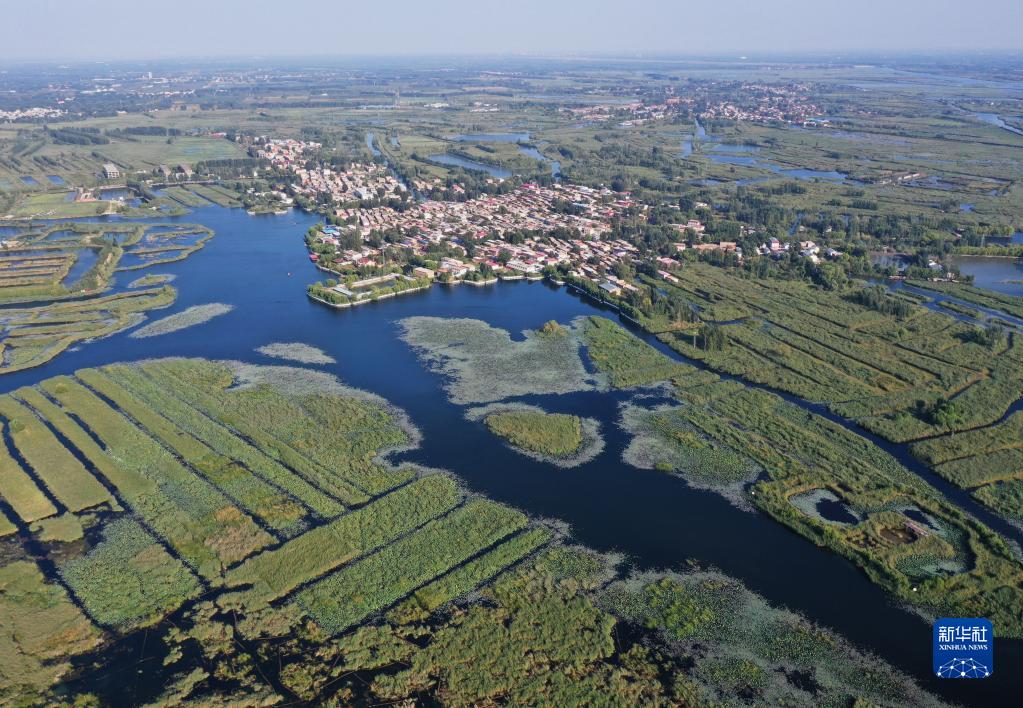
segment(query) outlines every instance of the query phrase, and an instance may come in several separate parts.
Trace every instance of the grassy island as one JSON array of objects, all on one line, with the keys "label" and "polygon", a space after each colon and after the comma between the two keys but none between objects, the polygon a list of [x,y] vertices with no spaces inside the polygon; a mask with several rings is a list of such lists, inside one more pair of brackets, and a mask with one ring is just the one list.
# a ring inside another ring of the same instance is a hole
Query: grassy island
[{"label": "grassy island", "polygon": [[583,441],[581,420],[578,416],[563,414],[526,411],[508,411],[489,414],[485,419],[486,425],[492,432],[508,441],[512,445],[537,454],[554,457],[567,457],[578,451]]}]

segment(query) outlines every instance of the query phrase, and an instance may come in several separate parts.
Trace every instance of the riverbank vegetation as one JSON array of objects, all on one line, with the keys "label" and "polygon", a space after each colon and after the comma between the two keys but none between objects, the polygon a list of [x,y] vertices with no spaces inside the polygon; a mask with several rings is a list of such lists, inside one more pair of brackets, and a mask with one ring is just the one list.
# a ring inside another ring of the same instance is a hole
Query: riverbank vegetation
[{"label": "riverbank vegetation", "polygon": [[491,433],[505,440],[512,450],[541,462],[563,468],[577,467],[594,459],[603,451],[604,441],[600,424],[595,418],[583,417],[567,414],[553,414],[537,406],[512,401],[468,408],[465,413],[467,420],[482,422]]},{"label": "riverbank vegetation", "polygon": [[87,299],[61,302],[43,306],[5,309],[0,317],[4,327],[0,348],[3,357],[0,373],[7,373],[41,365],[51,360],[65,350],[82,342],[112,335],[137,324],[143,317],[145,312],[172,304],[177,292],[169,286],[140,290]]},{"label": "riverbank vegetation", "polygon": [[[674,350],[717,371],[828,406],[834,412],[887,439],[899,443],[955,436],[967,431],[1004,425],[1004,417],[1023,394],[1023,342],[1018,332],[960,321],[927,308],[925,301],[898,299],[874,288],[845,292],[816,287],[808,281],[757,276],[751,269],[690,263],[677,283],[658,282],[657,302],[667,299],[679,306],[698,310],[698,323],[654,319],[655,299],[645,297],[642,289],[625,301],[650,314],[643,327],[659,332],[658,337]],[[1013,298],[973,288],[987,297],[976,296],[978,306],[1003,307]],[[718,347],[705,347],[701,329],[712,325],[724,342]],[[998,457],[972,459],[970,465],[998,466]],[[597,348],[595,365],[611,366]]]},{"label": "riverbank vegetation", "polygon": [[588,356],[598,370],[608,376],[611,387],[623,389],[669,381],[678,376],[693,372],[691,367],[676,363],[636,337],[630,335],[607,318],[592,316],[584,320],[581,327]]},{"label": "riverbank vegetation", "polygon": [[693,487],[710,490],[720,494],[740,508],[751,508],[746,499],[746,487],[756,479],[760,472],[759,466],[750,459],[705,434],[687,421],[685,416],[669,406],[646,408],[632,404],[622,406],[620,426],[632,437],[623,454],[623,460],[632,466],[644,469],[655,469],[677,474]]}]

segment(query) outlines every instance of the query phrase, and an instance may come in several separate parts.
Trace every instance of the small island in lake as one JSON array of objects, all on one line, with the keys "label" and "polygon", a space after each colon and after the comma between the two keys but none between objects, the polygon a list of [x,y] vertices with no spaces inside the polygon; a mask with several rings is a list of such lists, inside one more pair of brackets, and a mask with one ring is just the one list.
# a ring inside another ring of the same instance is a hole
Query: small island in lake
[{"label": "small island in lake", "polygon": [[527,451],[554,457],[567,457],[578,451],[583,441],[581,419],[574,415],[528,411],[506,411],[490,414],[485,419],[485,423],[492,432],[504,438],[515,447],[522,448]]}]

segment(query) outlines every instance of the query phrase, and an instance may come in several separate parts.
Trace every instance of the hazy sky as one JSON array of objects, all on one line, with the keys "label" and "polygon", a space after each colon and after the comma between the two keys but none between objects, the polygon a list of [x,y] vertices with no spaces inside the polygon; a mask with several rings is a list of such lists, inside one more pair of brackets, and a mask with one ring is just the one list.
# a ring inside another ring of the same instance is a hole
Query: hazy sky
[{"label": "hazy sky", "polygon": [[501,53],[560,54],[652,53],[729,55],[864,50],[870,51],[1023,50],[1023,0],[679,0],[251,0],[6,0],[0,12],[0,59],[109,59],[206,56],[229,56]]}]

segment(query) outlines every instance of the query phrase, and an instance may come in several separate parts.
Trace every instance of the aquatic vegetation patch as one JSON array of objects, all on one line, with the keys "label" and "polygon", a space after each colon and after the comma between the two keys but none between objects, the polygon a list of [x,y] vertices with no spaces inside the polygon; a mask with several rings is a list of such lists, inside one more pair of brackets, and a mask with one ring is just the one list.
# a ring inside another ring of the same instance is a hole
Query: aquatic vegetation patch
[{"label": "aquatic vegetation patch", "polygon": [[631,622],[649,628],[660,636],[664,652],[685,657],[692,662],[687,674],[703,701],[734,703],[738,697],[745,703],[772,705],[820,705],[841,704],[851,695],[872,703],[904,705],[941,705],[938,700],[922,691],[914,682],[893,672],[875,656],[863,653],[838,636],[789,611],[771,606],[736,580],[712,571],[696,571],[684,574],[656,572],[635,575],[608,587],[599,598],[601,606]]},{"label": "aquatic vegetation patch", "polygon": [[113,501],[111,495],[85,468],[80,461],[57,440],[43,422],[27,407],[10,397],[1,397],[0,402],[0,415],[8,421],[11,441],[18,454],[58,500],[73,513]]},{"label": "aquatic vegetation patch", "polygon": [[985,486],[973,492],[975,497],[997,512],[1005,516],[1018,526],[1023,524],[1023,479],[1012,479]]},{"label": "aquatic vegetation patch", "polygon": [[279,342],[258,347],[256,351],[269,357],[309,364],[330,364],[337,363],[335,359],[318,348],[299,342]]},{"label": "aquatic vegetation patch", "polygon": [[529,457],[565,468],[578,466],[592,460],[602,452],[604,445],[598,420],[573,415],[549,413],[538,407],[520,403],[496,403],[485,406],[467,409],[466,416],[469,420],[482,420],[491,432],[505,440],[511,448]]},{"label": "aquatic vegetation patch", "polygon": [[561,333],[546,334],[530,331],[524,332],[524,340],[516,341],[505,331],[478,320],[453,318],[412,317],[399,321],[403,340],[412,346],[426,365],[447,377],[445,387],[452,402],[462,405],[489,403],[513,397],[534,394],[559,394],[592,389],[600,385],[599,381],[585,371],[580,354],[580,342],[573,329],[563,328]]},{"label": "aquatic vegetation patch", "polygon": [[69,513],[58,516],[50,517],[34,523],[29,527],[39,540],[45,542],[56,542],[69,543],[83,538],[84,532],[82,523],[76,515]]},{"label": "aquatic vegetation patch", "polygon": [[0,375],[44,364],[75,345],[113,335],[139,323],[143,317],[141,313],[171,305],[177,293],[170,285],[158,288],[134,291],[75,301],[56,302],[40,306],[5,309],[0,317],[4,330],[0,343]]},{"label": "aquatic vegetation patch", "polygon": [[15,560],[0,567],[0,625],[5,629],[0,634],[0,702],[7,704],[18,703],[20,698],[38,698],[71,669],[70,657],[87,652],[100,644],[101,634],[71,601],[59,585],[48,582],[36,563],[26,560]]},{"label": "aquatic vegetation patch", "polygon": [[461,500],[461,494],[451,476],[434,475],[421,479],[331,522],[313,529],[281,546],[250,558],[226,575],[226,586],[251,586],[229,602],[269,602],[284,596],[304,584],[381,546],[416,527],[449,511]]},{"label": "aquatic vegetation patch", "polygon": [[532,527],[502,542],[492,549],[434,580],[413,593],[408,599],[398,605],[387,617],[398,624],[425,620],[437,609],[466,595],[550,541],[554,535],[548,529],[541,527]]},{"label": "aquatic vegetation patch", "polygon": [[159,319],[132,332],[130,336],[134,338],[144,338],[169,334],[191,327],[200,325],[232,311],[235,306],[222,303],[208,303],[210,304],[192,306],[178,313]]},{"label": "aquatic vegetation patch", "polygon": [[489,429],[497,435],[506,439],[514,446],[536,454],[560,458],[567,457],[576,452],[582,444],[581,420],[578,416],[521,411],[504,411],[490,413],[484,420]]},{"label": "aquatic vegetation patch", "polygon": [[340,633],[374,613],[383,610],[418,587],[465,561],[497,541],[525,526],[526,518],[520,513],[486,500],[475,500],[447,515],[433,521],[375,554],[349,565],[300,592],[294,601],[332,635]]},{"label": "aquatic vegetation patch", "polygon": [[621,405],[620,426],[633,437],[623,454],[623,460],[630,465],[644,469],[657,469],[677,474],[693,487],[717,492],[741,509],[751,509],[744,492],[746,486],[757,478],[762,470],[753,460],[710,438],[691,425],[680,412],[681,406],[662,405],[654,408],[647,408],[628,403]]},{"label": "aquatic vegetation patch", "polygon": [[[23,307],[5,309],[1,318],[4,326],[0,342],[0,374],[44,364],[71,347],[120,332],[139,323],[145,311],[170,305],[176,297],[176,291],[168,285],[173,275],[152,275],[137,279],[128,285],[129,291],[107,296],[115,271],[149,267],[155,263],[182,259],[199,249],[213,236],[213,232],[204,226],[184,224],[147,226],[135,223],[97,223],[76,221],[58,223],[37,233],[27,233],[16,251],[0,257],[0,303],[32,303]],[[154,239],[174,239],[183,235],[195,241],[181,248],[174,247],[172,259],[141,261],[135,265],[123,266],[123,260],[145,252],[132,247]],[[166,227],[171,231],[155,233]]]},{"label": "aquatic vegetation patch", "polygon": [[147,274],[130,282],[127,287],[132,289],[136,288],[149,287],[166,284],[174,281],[177,275],[169,274]]},{"label": "aquatic vegetation patch", "polygon": [[81,600],[92,618],[100,624],[123,630],[155,622],[199,591],[199,583],[183,564],[171,557],[161,545],[134,520],[123,517],[104,526],[103,540],[86,555],[72,560],[61,568],[63,578]]},{"label": "aquatic vegetation patch", "polygon": [[193,436],[221,454],[229,457],[250,472],[277,487],[305,506],[313,514],[323,518],[335,517],[345,509],[344,505],[316,487],[296,472],[263,453],[256,447],[240,438],[231,430],[171,393],[172,389],[160,385],[142,373],[138,367],[123,365],[103,367],[102,374],[117,382],[177,426],[183,432]]},{"label": "aquatic vegetation patch", "polygon": [[576,327],[581,329],[589,358],[601,373],[606,374],[612,387],[625,389],[667,381],[689,374],[697,373],[697,369],[687,364],[674,361],[612,321],[602,317],[592,316],[583,319]]}]

